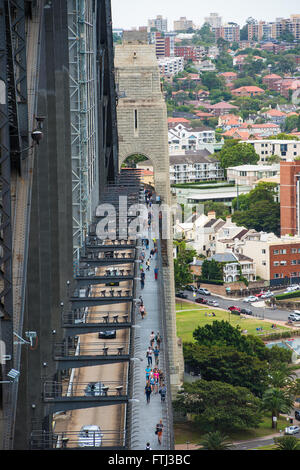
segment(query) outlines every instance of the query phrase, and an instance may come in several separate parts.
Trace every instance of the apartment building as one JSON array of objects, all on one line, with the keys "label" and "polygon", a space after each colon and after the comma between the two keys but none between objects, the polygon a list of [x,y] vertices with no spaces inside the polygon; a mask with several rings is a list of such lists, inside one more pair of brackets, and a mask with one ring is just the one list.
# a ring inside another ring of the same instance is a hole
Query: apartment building
[{"label": "apartment building", "polygon": [[236,182],[234,184],[243,185],[254,186],[257,181],[262,178],[267,178],[279,175],[280,171],[280,164],[268,165],[259,165],[241,165],[227,168],[227,180]]},{"label": "apartment building", "polygon": [[257,275],[263,279],[269,281],[271,285],[286,284],[300,281],[300,238],[297,236],[293,237],[289,236],[284,236],[278,237],[271,233],[261,233],[251,239],[246,240],[243,246],[240,250],[244,255],[248,256],[254,260]]},{"label": "apartment building", "polygon": [[174,31],[186,31],[190,29],[194,29],[194,25],[192,20],[189,20],[185,17],[180,17],[180,19],[175,21],[174,22]]},{"label": "apartment building", "polygon": [[204,56],[205,52],[203,49],[203,46],[181,45],[175,45],[174,48],[174,55],[177,57],[182,57],[186,60],[191,60],[194,62],[200,61],[200,59]]},{"label": "apartment building", "polygon": [[210,24],[211,28],[220,28],[222,25],[222,17],[217,13],[210,13],[209,16],[204,18],[204,23]]},{"label": "apartment building", "polygon": [[255,39],[259,41],[264,40],[278,39],[285,31],[291,32],[296,40],[300,38],[300,14],[293,14],[287,19],[282,18],[278,18],[273,22],[269,22],[261,21],[257,23],[251,24],[248,25],[248,40],[253,40]]},{"label": "apartment building", "polygon": [[247,143],[253,145],[255,151],[260,157],[259,163],[267,162],[269,157],[275,155],[281,158],[282,161],[293,162],[296,157],[300,156],[300,140],[287,140],[259,139],[257,140],[247,140]]},{"label": "apartment building", "polygon": [[158,63],[161,75],[167,77],[172,77],[176,75],[180,72],[184,70],[184,59],[180,57],[163,57],[158,60]]},{"label": "apartment building", "polygon": [[155,28],[157,31],[164,32],[164,33],[168,31],[168,22],[167,18],[163,18],[162,15],[156,15],[158,16],[154,19],[149,19],[148,22],[148,30],[151,30],[151,28]]},{"label": "apartment building", "polygon": [[300,236],[300,161],[286,161],[280,163],[280,209],[281,235],[291,234]]},{"label": "apartment building", "polygon": [[210,152],[206,150],[191,150],[184,153],[170,155],[170,183],[172,184],[196,182],[202,181],[219,180],[224,178],[224,172],[220,165],[220,161],[211,156]]},{"label": "apartment building", "polygon": [[213,29],[214,32],[217,40],[220,38],[222,38],[227,41],[230,42],[239,42],[240,40],[240,26],[235,23],[227,23],[222,26],[214,28]]}]

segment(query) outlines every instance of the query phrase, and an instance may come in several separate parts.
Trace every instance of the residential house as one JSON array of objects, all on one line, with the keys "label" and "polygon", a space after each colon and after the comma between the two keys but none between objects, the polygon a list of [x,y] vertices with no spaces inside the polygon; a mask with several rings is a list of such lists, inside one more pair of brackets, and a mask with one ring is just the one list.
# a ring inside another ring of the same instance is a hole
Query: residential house
[{"label": "residential house", "polygon": [[181,153],[186,150],[203,150],[208,147],[207,144],[216,144],[215,135],[215,131],[209,128],[204,126],[195,128],[188,127],[180,123],[173,127],[169,129],[168,133],[168,137],[169,151],[172,154],[177,153]]},{"label": "residential house", "polygon": [[269,110],[262,113],[260,115],[270,122],[274,123],[280,126],[282,126],[284,123],[287,117],[287,114],[276,109],[269,109]]},{"label": "residential house", "polygon": [[214,116],[218,116],[227,114],[231,114],[234,110],[238,110],[239,108],[236,106],[224,101],[212,105],[210,104],[206,105],[206,107]]},{"label": "residential house", "polygon": [[220,127],[225,131],[229,130],[233,128],[235,129],[240,127],[243,123],[243,119],[239,116],[232,114],[229,114],[225,115],[220,115],[218,121],[218,126]]},{"label": "residential house", "polygon": [[239,97],[239,96],[246,97],[255,97],[265,93],[265,90],[256,86],[242,86],[231,91],[232,95]]}]

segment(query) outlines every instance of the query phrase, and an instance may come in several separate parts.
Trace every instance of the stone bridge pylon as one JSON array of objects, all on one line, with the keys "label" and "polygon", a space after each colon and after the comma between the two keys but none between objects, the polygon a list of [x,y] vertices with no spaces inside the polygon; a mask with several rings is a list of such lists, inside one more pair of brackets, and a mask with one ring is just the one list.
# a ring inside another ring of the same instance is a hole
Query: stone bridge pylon
[{"label": "stone bridge pylon", "polygon": [[[155,190],[164,204],[171,205],[171,198],[169,178],[169,165],[167,112],[166,105],[162,91],[158,64],[155,52],[155,46],[148,44],[146,32],[126,31],[123,37],[123,44],[115,46],[115,78],[118,96],[117,116],[119,149],[119,167],[130,155],[141,154],[148,158],[153,165]],[[163,259],[162,268],[162,274],[164,282],[163,304],[162,308],[165,315],[168,340],[168,347],[171,385],[174,393],[183,380],[183,366],[182,351],[178,344],[176,328],[175,299],[172,234],[170,229],[170,237],[162,242]]]}]

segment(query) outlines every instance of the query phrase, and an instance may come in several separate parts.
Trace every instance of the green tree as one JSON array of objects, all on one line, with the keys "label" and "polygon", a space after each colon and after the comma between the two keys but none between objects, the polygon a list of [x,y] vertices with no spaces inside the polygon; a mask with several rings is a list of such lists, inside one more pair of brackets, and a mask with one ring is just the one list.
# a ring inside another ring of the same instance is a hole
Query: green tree
[{"label": "green tree", "polygon": [[295,450],[300,450],[300,443],[297,437],[290,435],[285,435],[287,436],[275,437],[274,436],[274,441],[276,448],[276,450],[290,451]]},{"label": "green tree", "polygon": [[186,285],[192,282],[193,278],[190,269],[189,265],[193,260],[193,258],[197,256],[197,252],[195,250],[187,249],[187,246],[185,240],[178,241],[174,241],[174,245],[176,246],[177,250],[177,257],[174,261],[174,269],[175,289],[177,290],[182,288]]},{"label": "green tree", "polygon": [[199,380],[192,383],[184,383],[183,389],[177,396],[173,404],[175,410],[196,415],[195,420],[203,431],[210,432],[218,430],[222,432],[237,431],[257,427],[261,421],[260,412],[259,413],[260,400],[253,395],[249,390],[243,387],[235,387],[229,384],[216,381],[211,381]]},{"label": "green tree", "polygon": [[217,155],[220,161],[222,168],[226,169],[231,166],[236,166],[244,164],[255,164],[259,161],[259,157],[256,153],[252,145],[245,143],[239,143],[239,141],[235,139],[228,139],[225,143],[221,150]]},{"label": "green tree", "polygon": [[271,387],[276,388],[288,388],[290,389],[291,384],[295,381],[296,375],[296,373],[290,369],[288,365],[285,363],[273,363],[269,372],[269,383]]},{"label": "green tree", "polygon": [[233,347],[222,346],[216,345],[206,346],[193,343],[184,343],[183,349],[184,353],[185,363],[189,370],[202,377],[201,379],[210,381],[212,380],[229,383],[234,386],[247,387],[255,396],[261,396],[268,386],[268,379],[269,367],[267,361],[261,361],[258,357],[239,351]]},{"label": "green tree", "polygon": [[264,392],[261,403],[261,408],[266,411],[270,411],[272,415],[272,428],[276,430],[277,424],[277,420],[274,420],[274,418],[278,418],[280,413],[288,414],[293,405],[293,400],[291,394],[285,391],[278,388],[269,388]]},{"label": "green tree", "polygon": [[295,129],[298,130],[299,122],[299,116],[297,115],[293,115],[287,117],[284,124],[284,132],[287,133],[291,132]]},{"label": "green tree", "polygon": [[228,215],[230,214],[230,210],[228,206],[225,204],[221,202],[217,202],[210,200],[204,202],[204,212],[207,216],[208,212],[215,212],[216,214],[216,219],[220,218],[224,220],[225,220]]},{"label": "green tree", "polygon": [[210,260],[205,259],[203,262],[201,272],[202,270],[202,278],[208,280],[223,280],[223,267],[221,263],[217,263],[214,259]]},{"label": "green tree", "polygon": [[256,204],[251,206],[248,210],[244,211],[237,211],[233,214],[232,219],[236,224],[240,226],[244,226],[249,229],[251,228],[257,231],[272,232],[279,235],[280,231],[280,204],[273,201],[273,202],[263,200],[259,200]]},{"label": "green tree", "polygon": [[232,444],[228,437],[218,431],[214,431],[216,432],[211,432],[204,435],[200,442],[202,446],[202,450],[209,450],[213,451],[218,450],[231,450],[232,446]]},{"label": "green tree", "polygon": [[221,90],[225,89],[225,80],[221,77],[218,76],[217,73],[213,72],[203,72],[201,75],[201,81],[204,86],[209,90],[214,90],[218,89]]}]

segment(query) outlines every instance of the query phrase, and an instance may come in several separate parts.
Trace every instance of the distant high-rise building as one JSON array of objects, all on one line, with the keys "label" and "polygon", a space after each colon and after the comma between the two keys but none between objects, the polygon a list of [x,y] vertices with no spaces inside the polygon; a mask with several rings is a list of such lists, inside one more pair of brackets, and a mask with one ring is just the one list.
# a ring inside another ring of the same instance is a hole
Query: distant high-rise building
[{"label": "distant high-rise building", "polygon": [[164,33],[168,31],[168,21],[167,19],[162,17],[162,15],[156,15],[158,16],[154,19],[149,19],[148,22],[148,29],[151,30],[151,28],[155,28],[156,30],[160,32],[164,32]]},{"label": "distant high-rise building", "polygon": [[295,14],[286,19],[282,18],[278,18],[273,22],[269,22],[261,21],[257,23],[253,24],[248,24],[248,39],[251,40],[253,39],[262,40],[278,39],[284,32],[288,31],[293,35],[295,39],[300,39],[300,14]]},{"label": "distant high-rise building", "polygon": [[186,31],[190,29],[194,29],[194,25],[192,20],[187,20],[187,18],[185,17],[180,17],[180,19],[175,21],[174,22],[174,31]]},{"label": "distant high-rise building", "polygon": [[225,40],[229,42],[238,42],[240,39],[240,26],[235,23],[229,23],[217,28],[213,28],[213,32],[214,31],[216,36],[216,40],[220,39],[218,38],[222,38]]},{"label": "distant high-rise building", "polygon": [[210,15],[209,16],[204,18],[204,22],[209,24],[212,28],[220,28],[222,25],[222,17],[217,13],[210,13]]}]

